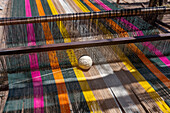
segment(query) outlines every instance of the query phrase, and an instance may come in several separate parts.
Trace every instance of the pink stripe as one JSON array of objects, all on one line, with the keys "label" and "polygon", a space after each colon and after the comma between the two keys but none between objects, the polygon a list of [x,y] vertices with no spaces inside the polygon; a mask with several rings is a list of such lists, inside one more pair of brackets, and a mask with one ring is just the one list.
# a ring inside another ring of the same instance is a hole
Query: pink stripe
[{"label": "pink stripe", "polygon": [[[44,103],[43,90],[43,86],[41,76],[39,69],[38,58],[36,53],[31,53],[33,54],[29,54],[30,65],[32,78],[33,80],[34,97],[34,113],[44,113]],[[33,25],[34,24],[27,24],[27,34],[28,42],[28,46],[34,46],[36,45],[35,36]],[[31,17],[32,16],[31,11],[30,3],[29,0],[25,0],[26,15],[27,17]]]},{"label": "pink stripe", "polygon": [[[151,52],[155,53],[155,55],[157,55],[160,60],[166,65],[169,67],[170,67],[170,60],[165,56],[161,53],[162,52],[158,50],[155,46],[150,43],[152,42],[145,42],[143,43],[142,44],[142,45],[148,47],[148,50]],[[124,24],[125,23],[128,29],[132,29],[136,31],[138,37],[139,36],[144,36],[143,32],[140,30],[135,26],[131,23],[127,21],[127,20],[122,17],[117,19],[121,20]],[[106,10],[113,10],[107,6],[102,2],[99,0],[94,0],[95,2],[101,6]]]}]

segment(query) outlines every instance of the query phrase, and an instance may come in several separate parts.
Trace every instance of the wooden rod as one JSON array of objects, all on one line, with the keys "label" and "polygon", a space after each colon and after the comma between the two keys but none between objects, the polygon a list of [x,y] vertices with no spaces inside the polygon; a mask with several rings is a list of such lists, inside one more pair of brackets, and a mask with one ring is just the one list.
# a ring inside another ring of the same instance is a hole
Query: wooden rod
[{"label": "wooden rod", "polygon": [[161,24],[155,23],[153,24],[160,30],[165,33],[170,33],[169,31],[161,26],[159,25]]},{"label": "wooden rod", "polygon": [[36,46],[22,47],[11,48],[3,49],[0,50],[0,55],[4,55],[21,54],[27,53],[42,52],[56,50],[61,50],[72,49],[79,48],[90,47],[103,46],[112,45],[125,44],[132,43],[143,42],[150,41],[165,40],[170,39],[170,33],[168,33],[164,34],[157,35],[143,36],[130,37],[120,38],[108,39],[100,40],[88,41],[76,42],[66,43],[62,43],[47,45]]},{"label": "wooden rod", "polygon": [[119,1],[121,0],[117,0],[117,4],[119,4]]},{"label": "wooden rod", "polygon": [[167,24],[159,20],[156,20],[157,23],[169,29],[170,29],[170,25]]},{"label": "wooden rod", "polygon": [[75,20],[90,19],[94,19],[107,18],[114,17],[131,16],[136,16],[152,14],[169,14],[170,12],[170,8],[162,7],[152,7],[148,8],[141,8],[127,9],[113,10],[109,11],[91,12],[78,13],[62,14],[49,16],[45,16],[29,17],[20,17],[2,18],[0,20],[0,25],[8,25],[21,24],[34,23],[47,22],[58,21]]}]

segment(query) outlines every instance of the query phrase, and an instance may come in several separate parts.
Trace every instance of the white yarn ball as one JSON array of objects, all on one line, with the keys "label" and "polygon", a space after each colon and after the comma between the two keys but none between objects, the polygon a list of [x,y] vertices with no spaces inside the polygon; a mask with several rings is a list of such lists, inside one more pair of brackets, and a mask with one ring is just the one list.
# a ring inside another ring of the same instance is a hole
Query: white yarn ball
[{"label": "white yarn ball", "polygon": [[90,68],[92,65],[92,61],[91,57],[87,56],[83,56],[79,58],[78,64],[80,68],[86,70],[90,69]]}]

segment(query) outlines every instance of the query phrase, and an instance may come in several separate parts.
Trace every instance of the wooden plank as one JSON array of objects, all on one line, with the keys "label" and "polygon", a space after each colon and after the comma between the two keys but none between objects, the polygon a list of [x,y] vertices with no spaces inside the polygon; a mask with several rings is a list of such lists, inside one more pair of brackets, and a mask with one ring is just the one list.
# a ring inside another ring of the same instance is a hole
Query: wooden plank
[{"label": "wooden plank", "polygon": [[128,37],[122,38],[106,39],[101,40],[87,41],[78,42],[64,43],[55,44],[45,45],[37,46],[21,47],[12,48],[2,49],[0,51],[0,55],[5,55],[20,54],[27,53],[40,52],[56,50],[74,49],[76,48],[93,47],[97,46],[112,45],[125,44],[132,43],[143,42],[150,41],[165,40],[169,39],[170,35],[170,33],[165,33],[167,34],[154,35],[146,36],[142,36]]},{"label": "wooden plank", "polygon": [[108,11],[92,12],[80,13],[62,14],[50,16],[46,16],[28,17],[24,17],[2,18],[0,20],[0,25],[6,25],[23,24],[32,23],[49,22],[55,21],[68,20],[75,20],[88,19],[105,18],[114,17],[131,16],[136,16],[150,14],[169,14],[170,12],[170,8],[160,7],[154,7],[150,8],[140,8],[128,9],[112,10]]},{"label": "wooden plank", "polygon": [[[107,47],[107,49],[104,48],[100,48],[103,53],[103,54],[106,58],[108,55],[107,53],[110,52],[109,54],[108,60],[107,58],[107,62],[111,62],[112,63],[109,63],[112,68],[115,72],[115,73],[120,80],[127,90],[130,96],[134,101],[136,105],[141,105],[145,111],[150,111],[154,112],[154,107],[156,112],[160,111],[159,107],[156,104],[153,100],[142,87],[136,80],[125,66],[121,61],[119,57],[111,47]],[[112,59],[112,62],[109,60],[110,59]]]}]

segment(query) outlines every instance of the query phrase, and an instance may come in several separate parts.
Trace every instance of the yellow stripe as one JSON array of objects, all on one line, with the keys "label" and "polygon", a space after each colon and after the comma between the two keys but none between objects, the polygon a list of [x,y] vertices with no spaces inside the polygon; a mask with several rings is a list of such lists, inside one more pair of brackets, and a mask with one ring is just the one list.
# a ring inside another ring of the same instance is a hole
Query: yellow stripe
[{"label": "yellow stripe", "polygon": [[[73,69],[78,80],[82,90],[85,98],[87,102],[89,108],[91,112],[91,113],[93,112],[100,113],[101,111],[99,106],[94,95],[93,94],[93,93],[90,88],[90,86],[89,86],[87,81],[86,80],[85,76],[84,76],[83,72],[76,67],[73,68]],[[62,22],[57,22],[57,24],[60,29],[60,31],[64,39],[64,42],[67,43],[71,42],[71,39],[67,37],[69,37],[69,35],[65,27]],[[78,62],[73,49],[69,49],[68,48],[67,53],[69,57],[70,63],[71,61],[72,66],[77,66]],[[57,15],[58,14],[57,11],[54,6],[51,0],[47,0],[48,3],[50,7],[53,14],[53,15]],[[80,82],[83,79],[86,81]]]},{"label": "yellow stripe", "polygon": [[[170,111],[170,108],[169,107],[161,98],[152,87],[145,79],[138,71],[129,60],[122,51],[118,48],[115,48],[118,50],[113,50],[119,52],[119,54],[117,53],[122,61],[123,61],[123,63],[132,74],[139,83],[146,91],[150,96],[157,104],[164,113],[166,113]],[[113,49],[115,49],[114,46]]]},{"label": "yellow stripe", "polygon": [[89,9],[85,7],[81,2],[82,1],[77,0],[73,0],[77,5],[83,12],[90,12],[90,10],[87,10]]},{"label": "yellow stripe", "polygon": [[[162,111],[166,113],[170,111],[170,108],[169,107],[162,99],[152,87],[145,79],[132,64],[122,51],[116,46],[117,47],[113,46],[112,47],[115,52],[123,62],[123,63],[135,78],[139,83],[145,90],[150,96],[157,104],[160,108]],[[74,0],[77,5],[78,6],[79,6],[79,8],[85,12],[87,12],[90,10],[85,10],[84,7],[85,7],[84,5],[80,6],[77,3],[80,0]],[[116,31],[120,31],[121,30],[117,27],[121,27],[119,26],[114,28],[118,30],[114,30]],[[101,24],[102,26],[101,25],[100,29],[101,27],[103,32],[104,31],[106,30],[103,30],[103,27],[105,29],[107,29]],[[110,33],[109,29],[107,33],[111,35],[108,36],[112,36],[112,38],[114,38],[111,34],[111,31]]]}]

